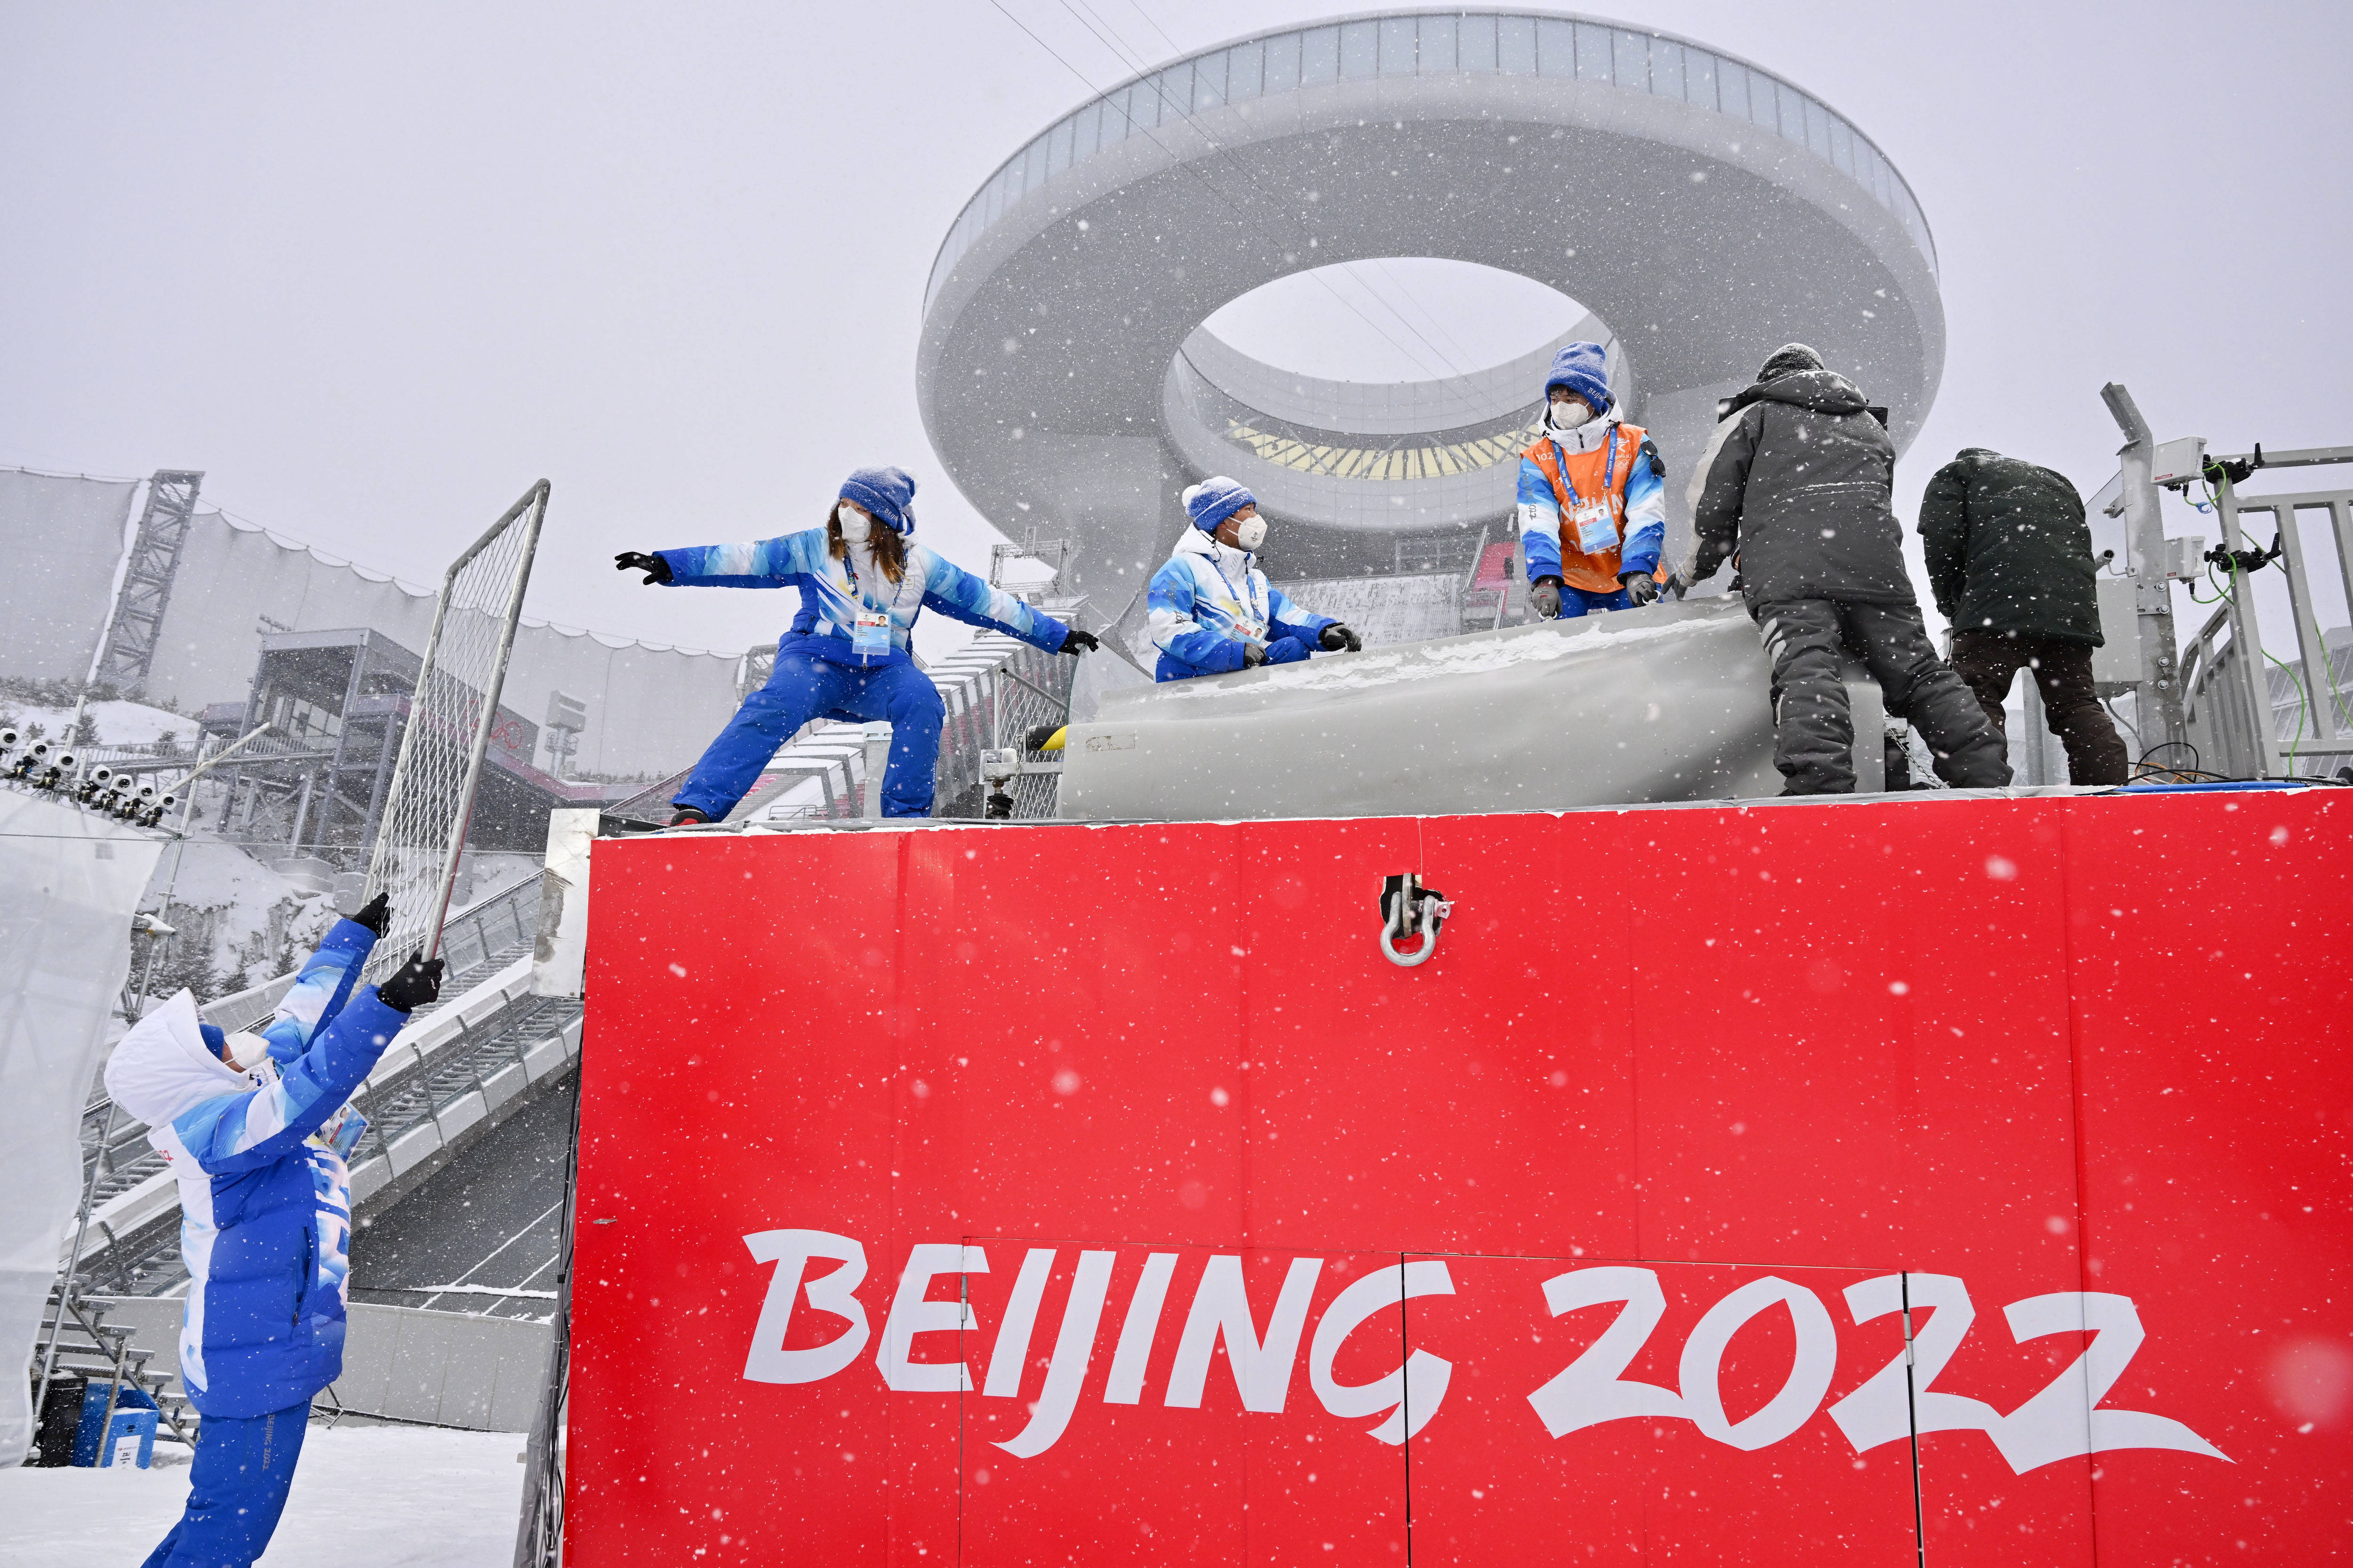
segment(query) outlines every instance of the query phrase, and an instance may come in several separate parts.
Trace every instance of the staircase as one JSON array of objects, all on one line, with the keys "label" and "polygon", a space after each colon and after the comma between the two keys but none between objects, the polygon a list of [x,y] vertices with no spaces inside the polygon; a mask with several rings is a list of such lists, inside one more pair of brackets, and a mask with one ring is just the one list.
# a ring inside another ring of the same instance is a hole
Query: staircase
[{"label": "staircase", "polygon": [[132,1347],[133,1329],[105,1323],[108,1304],[84,1296],[64,1279],[51,1290],[37,1344],[34,1381],[43,1399],[67,1385],[65,1374],[78,1375],[92,1385],[107,1383],[111,1404],[124,1386],[137,1387],[153,1399],[159,1413],[157,1439],[194,1446],[200,1417],[178,1388],[174,1372],[150,1368],[157,1351]]}]

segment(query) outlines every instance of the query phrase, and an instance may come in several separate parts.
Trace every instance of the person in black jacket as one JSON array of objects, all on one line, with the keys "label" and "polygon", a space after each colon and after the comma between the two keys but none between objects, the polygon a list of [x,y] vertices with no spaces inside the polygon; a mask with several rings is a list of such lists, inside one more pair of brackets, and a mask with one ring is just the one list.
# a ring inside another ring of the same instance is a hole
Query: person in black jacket
[{"label": "person in black jacket", "polygon": [[2021,667],[2032,669],[2044,703],[2049,728],[2064,744],[2071,783],[2123,785],[2130,771],[2126,747],[2098,700],[2091,671],[2091,650],[2102,645],[2091,538],[2080,493],[2067,478],[2052,470],[1984,448],[1968,448],[1934,475],[1923,497],[1919,523],[1934,598],[1953,626],[1952,662],[1998,730],[2004,726],[2003,701]]},{"label": "person in black jacket", "polygon": [[1695,535],[1679,576],[1686,584],[1703,581],[1730,557],[1772,663],[1777,763],[1789,795],[1853,791],[1852,713],[1837,664],[1841,646],[1860,657],[1881,688],[1890,714],[1907,720],[1928,742],[1938,775],[1954,787],[1994,787],[2010,782],[2002,738],[1985,718],[1970,689],[1934,652],[1901,552],[1901,530],[1890,505],[1894,449],[1883,426],[1885,415],[1804,344],[1776,350],[1752,385],[1730,400],[1687,490]]}]

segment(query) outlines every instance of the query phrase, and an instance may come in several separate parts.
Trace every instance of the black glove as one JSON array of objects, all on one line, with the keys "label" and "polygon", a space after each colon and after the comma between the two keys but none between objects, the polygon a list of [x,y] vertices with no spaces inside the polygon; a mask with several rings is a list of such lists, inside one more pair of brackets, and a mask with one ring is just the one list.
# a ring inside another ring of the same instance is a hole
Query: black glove
[{"label": "black glove", "polygon": [[390,978],[380,984],[377,991],[379,999],[388,1007],[405,1015],[417,1007],[438,1000],[445,963],[443,959],[423,960],[421,951],[415,954]]},{"label": "black glove", "polygon": [[1361,651],[1362,644],[1359,636],[1343,624],[1335,623],[1324,628],[1319,635],[1319,646],[1324,651]]},{"label": "black glove", "polygon": [[1539,579],[1531,588],[1530,604],[1539,617],[1546,619],[1556,618],[1560,612],[1562,586],[1562,579],[1547,576]]},{"label": "black glove", "polygon": [[1066,637],[1058,652],[1076,656],[1083,652],[1092,652],[1100,649],[1100,640],[1092,634],[1073,626],[1067,629]]},{"label": "black glove", "polygon": [[645,585],[670,584],[673,579],[673,573],[668,562],[659,555],[636,552],[623,552],[615,557],[616,569],[620,571],[643,570],[648,574],[643,582]]},{"label": "black glove", "polygon": [[366,929],[378,938],[383,937],[389,929],[390,914],[387,893],[380,892],[347,919]]},{"label": "black glove", "polygon": [[1660,597],[1661,586],[1650,572],[1632,572],[1620,574],[1620,583],[1634,606],[1639,607],[1651,604]]},{"label": "black glove", "polygon": [[1246,641],[1244,645],[1244,668],[1254,668],[1267,663],[1267,653],[1264,646],[1254,642]]}]

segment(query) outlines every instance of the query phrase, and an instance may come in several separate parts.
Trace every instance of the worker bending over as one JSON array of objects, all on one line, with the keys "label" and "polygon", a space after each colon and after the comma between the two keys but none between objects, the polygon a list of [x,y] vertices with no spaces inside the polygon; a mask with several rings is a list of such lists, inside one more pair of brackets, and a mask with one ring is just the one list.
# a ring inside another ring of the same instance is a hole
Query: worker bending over
[{"label": "worker bending over", "polygon": [[1901,552],[1901,531],[1890,506],[1895,453],[1880,410],[1805,344],[1791,343],[1772,353],[1752,385],[1730,399],[1688,488],[1695,537],[1681,579],[1701,583],[1729,556],[1770,661],[1777,768],[1785,778],[1784,795],[1850,793],[1856,788],[1852,712],[1838,663],[1841,647],[1859,657],[1882,689],[1887,712],[1916,727],[1936,755],[1935,772],[1953,787],[1999,787],[2010,782],[2001,740],[1960,678],[1937,659]]},{"label": "worker bending over", "polygon": [[1268,529],[1250,492],[1229,478],[1214,477],[1182,492],[1191,525],[1148,585],[1150,638],[1160,651],[1155,678],[1164,682],[1308,658],[1313,651],[1358,651],[1362,642],[1356,633],[1330,617],[1303,613],[1270,584],[1255,558]]},{"label": "worker bending over", "polygon": [[892,738],[881,789],[883,816],[923,817],[932,810],[944,706],[934,683],[911,662],[912,628],[925,607],[980,627],[1005,633],[1044,651],[1078,654],[1100,646],[1091,634],[1071,628],[913,542],[914,479],[899,468],[859,468],[845,481],[820,528],[765,540],[617,555],[617,569],[644,571],[646,584],[801,589],[800,604],[766,684],[747,697],[673,798],[672,826],[724,820],[784,742],[814,718],[892,722]]},{"label": "worker bending over", "polygon": [[1665,577],[1659,570],[1664,533],[1663,463],[1644,428],[1623,422],[1606,384],[1606,350],[1596,342],[1574,342],[1559,350],[1546,382],[1543,433],[1523,452],[1518,479],[1518,517],[1533,605],[1541,618],[1572,617],[1649,604],[1657,598]]},{"label": "worker bending over", "polygon": [[2122,785],[2130,775],[2126,747],[2099,700],[2092,672],[2092,651],[2104,644],[2097,603],[2097,571],[2082,498],[2069,479],[2053,470],[1984,448],[1967,448],[1931,479],[1922,500],[1918,526],[1936,603],[1953,626],[1951,662],[1998,731],[2005,728],[2004,700],[2021,667],[2031,670],[2043,701],[2048,727],[2064,744],[2070,781],[2075,784]]}]

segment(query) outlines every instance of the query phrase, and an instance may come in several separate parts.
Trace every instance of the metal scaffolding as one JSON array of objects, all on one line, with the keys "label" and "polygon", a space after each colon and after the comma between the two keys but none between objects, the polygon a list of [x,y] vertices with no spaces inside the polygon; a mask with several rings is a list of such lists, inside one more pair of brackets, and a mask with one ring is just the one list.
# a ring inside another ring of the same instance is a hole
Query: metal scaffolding
[{"label": "metal scaffolding", "polygon": [[93,679],[130,694],[142,686],[150,672],[157,640],[204,475],[196,471],[158,470],[151,479],[146,505],[130,555],[109,632]]}]

